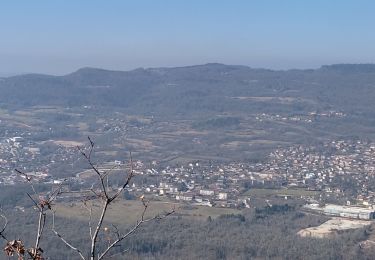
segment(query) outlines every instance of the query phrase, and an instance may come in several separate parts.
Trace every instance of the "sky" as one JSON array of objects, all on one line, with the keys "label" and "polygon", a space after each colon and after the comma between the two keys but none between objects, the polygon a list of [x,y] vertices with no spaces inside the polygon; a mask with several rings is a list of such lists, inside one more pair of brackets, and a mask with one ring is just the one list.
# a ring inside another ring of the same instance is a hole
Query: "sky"
[{"label": "sky", "polygon": [[192,65],[214,62],[275,69],[316,68],[324,64],[343,63],[375,63],[375,33],[373,33],[375,22],[375,1],[371,0],[100,0],[2,0],[0,4],[0,74],[35,73],[45,73],[59,75],[69,73],[83,67],[95,67],[120,70],[129,70],[141,67],[168,67]]}]

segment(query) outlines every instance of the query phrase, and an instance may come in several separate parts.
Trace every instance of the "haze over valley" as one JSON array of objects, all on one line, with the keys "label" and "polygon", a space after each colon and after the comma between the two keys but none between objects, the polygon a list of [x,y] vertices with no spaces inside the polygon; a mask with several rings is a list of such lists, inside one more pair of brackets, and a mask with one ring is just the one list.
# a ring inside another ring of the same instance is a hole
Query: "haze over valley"
[{"label": "haze over valley", "polygon": [[167,0],[57,1],[5,1],[0,4],[0,244],[0,259],[37,260],[172,259],[243,260],[247,259],[360,260],[375,259],[375,36],[373,32],[375,2],[370,0],[357,1],[229,0],[183,1]]},{"label": "haze over valley", "polygon": [[[277,71],[219,64],[208,64],[188,67],[139,69],[125,72],[90,68],[84,68],[65,76],[53,76],[32,74],[3,78],[0,83],[2,108],[1,118],[3,126],[12,125],[19,128],[18,134],[45,141],[50,139],[72,141],[81,141],[89,134],[105,140],[105,146],[122,145],[149,158],[161,160],[171,157],[197,159],[204,158],[216,160],[238,159],[261,160],[273,149],[295,144],[314,143],[343,138],[373,138],[372,128],[374,87],[372,85],[375,75],[375,65],[365,64],[352,65],[348,64],[327,66],[314,70],[299,70]],[[3,127],[1,131],[7,131],[8,127]]]}]

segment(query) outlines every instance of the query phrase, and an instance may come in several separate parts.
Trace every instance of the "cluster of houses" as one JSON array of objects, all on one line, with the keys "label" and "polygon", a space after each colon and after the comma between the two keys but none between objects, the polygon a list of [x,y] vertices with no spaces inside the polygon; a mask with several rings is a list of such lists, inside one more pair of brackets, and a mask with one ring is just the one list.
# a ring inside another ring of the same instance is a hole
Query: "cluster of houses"
[{"label": "cluster of houses", "polygon": [[244,191],[255,187],[262,188],[295,188],[318,191],[319,199],[330,197],[332,199],[336,198],[346,204],[360,204],[365,206],[375,204],[375,188],[370,185],[375,182],[375,143],[357,140],[338,140],[324,143],[320,146],[293,146],[288,148],[275,150],[270,155],[267,161],[260,163],[228,163],[230,164],[196,162],[184,166],[159,168],[157,167],[141,171],[142,175],[157,176],[155,183],[146,185],[135,184],[138,192],[148,193],[159,196],[167,196],[171,199],[205,205],[228,206],[248,205],[248,198],[243,199]]},{"label": "cluster of houses", "polygon": [[77,158],[77,153],[76,149],[69,149],[62,147],[55,146],[52,152],[41,154],[45,146],[49,146],[48,142],[39,142],[39,143],[31,141],[29,136],[20,136],[11,136],[0,139],[0,184],[7,185],[13,185],[24,181],[23,180],[22,175],[16,173],[15,168],[33,177],[33,180],[40,183],[49,183],[53,181],[53,176],[50,175],[51,169],[57,168],[59,164],[63,164],[68,161],[72,161]]},{"label": "cluster of houses", "polygon": [[26,162],[30,160],[34,160],[36,156],[40,153],[40,149],[34,146],[30,143],[25,141],[24,137],[17,136],[6,138],[0,141],[0,183],[11,184],[15,184],[18,178],[14,172],[14,169],[17,168],[22,167],[22,165],[28,163]]},{"label": "cluster of houses", "polygon": [[298,122],[311,123],[320,118],[339,118],[346,117],[346,114],[342,112],[334,111],[329,111],[325,112],[311,112],[307,114],[289,115],[269,114],[265,113],[257,114],[255,117],[256,120],[260,122],[265,121],[283,121]]},{"label": "cluster of houses", "polygon": [[238,197],[243,190],[243,183],[251,179],[248,166],[244,164],[233,164],[224,165],[199,162],[196,162],[176,167],[158,167],[145,169],[135,167],[137,174],[147,176],[151,180],[145,184],[135,181],[128,191],[145,194],[147,196],[160,196],[167,197],[171,200],[193,204],[206,206],[231,207],[237,207],[241,205],[245,207],[249,207],[249,200]]},{"label": "cluster of houses", "polygon": [[[253,163],[247,162],[228,163],[196,161],[180,166],[151,164],[147,165],[140,161],[135,162],[135,167],[137,174],[147,178],[147,182],[134,182],[128,191],[156,196],[165,196],[172,200],[209,206],[232,207],[244,206],[248,208],[249,198],[243,196],[244,192],[252,188],[298,188],[319,191],[321,199],[327,197],[340,199],[346,203],[369,205],[375,204],[375,143],[361,140],[336,140],[314,146],[296,145],[285,148],[275,149],[264,162]],[[43,154],[43,148],[49,144],[31,142],[29,138],[13,133],[0,140],[0,184],[9,185],[24,181],[14,171],[15,167],[33,176],[34,180],[45,183],[55,183],[60,181],[57,176],[50,175],[50,170],[59,165],[77,160],[77,148],[60,147],[52,153]],[[69,179],[76,183],[91,185],[90,180],[81,177],[85,175],[78,175]],[[106,166],[110,169],[114,165],[122,166],[125,162],[115,161],[110,163]],[[333,111],[331,116],[344,116]]]},{"label": "cluster of houses", "polygon": [[268,168],[264,170],[272,175],[276,174],[283,175],[289,187],[304,187],[308,189],[322,191],[326,196],[337,197],[345,197],[350,200],[364,204],[375,204],[375,189],[372,185],[375,179],[375,143],[367,141],[355,140],[338,140],[324,143],[322,146],[294,146],[284,149],[278,149],[271,153]]}]

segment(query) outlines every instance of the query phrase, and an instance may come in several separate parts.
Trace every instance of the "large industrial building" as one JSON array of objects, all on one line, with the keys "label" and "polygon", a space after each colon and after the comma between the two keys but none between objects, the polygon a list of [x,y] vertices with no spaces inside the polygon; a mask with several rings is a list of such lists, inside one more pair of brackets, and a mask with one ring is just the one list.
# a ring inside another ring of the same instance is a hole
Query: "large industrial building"
[{"label": "large industrial building", "polygon": [[310,204],[303,206],[307,209],[319,212],[326,215],[341,217],[356,219],[361,219],[368,220],[375,219],[375,210],[367,208],[350,206],[345,206],[330,204],[321,207],[317,204]]}]

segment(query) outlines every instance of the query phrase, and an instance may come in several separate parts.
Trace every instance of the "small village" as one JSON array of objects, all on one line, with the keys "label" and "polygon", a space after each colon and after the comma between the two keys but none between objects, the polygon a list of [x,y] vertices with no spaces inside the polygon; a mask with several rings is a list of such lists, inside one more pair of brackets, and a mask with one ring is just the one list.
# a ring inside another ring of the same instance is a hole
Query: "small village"
[{"label": "small village", "polygon": [[[250,207],[252,198],[248,191],[254,189],[278,189],[282,191],[279,195],[285,199],[296,196],[307,201],[312,200],[347,205],[361,205],[365,207],[371,207],[375,202],[374,186],[375,182],[375,143],[361,140],[336,140],[313,146],[296,145],[277,149],[270,153],[266,161],[257,163],[241,162],[224,163],[211,161],[195,161],[181,165],[168,165],[155,161],[148,163],[139,160],[134,162],[134,170],[139,178],[135,178],[133,184],[128,188],[128,192],[136,196],[142,194],[155,199],[165,198],[169,200],[204,206],[237,208],[242,207]],[[13,171],[17,168],[25,172],[40,183],[55,184],[66,182],[69,190],[69,184],[81,184],[83,189],[92,185],[89,169],[79,169],[75,166],[88,167],[82,160],[77,159],[77,152],[74,143],[70,147],[58,145],[48,148],[50,152],[42,154],[49,142],[38,143],[27,141],[22,136],[13,136],[0,140],[0,185],[13,185],[24,182],[23,178]],[[127,166],[127,162],[116,160],[103,163],[100,169],[108,169],[113,168],[120,173]],[[56,166],[61,165],[71,165],[71,175],[67,177],[55,173]],[[288,190],[297,190],[302,192],[289,195]],[[306,194],[302,191],[314,191]],[[117,187],[115,181],[113,187]]]},{"label": "small village", "polygon": [[257,114],[255,115],[255,119],[260,122],[267,121],[282,121],[296,122],[311,123],[317,120],[317,119],[332,118],[343,118],[347,116],[344,112],[337,111],[333,111],[319,112],[314,111],[306,114],[287,115],[271,114],[265,113]]},{"label": "small village", "polygon": [[[285,149],[278,149],[271,153],[267,162],[254,164],[242,163],[218,164],[191,163],[185,166],[175,167],[168,167],[160,170],[156,168],[148,169],[142,174],[158,176],[159,181],[156,185],[137,187],[146,193],[154,193],[171,196],[178,200],[228,207],[242,205],[247,206],[250,199],[243,196],[248,189],[256,188],[316,191],[317,196],[304,196],[306,200],[311,199],[345,205],[360,205],[367,207],[375,204],[374,180],[375,162],[375,144],[363,141],[345,141],[341,140],[325,143],[320,147],[293,146]],[[285,199],[290,196],[286,194]]]}]

